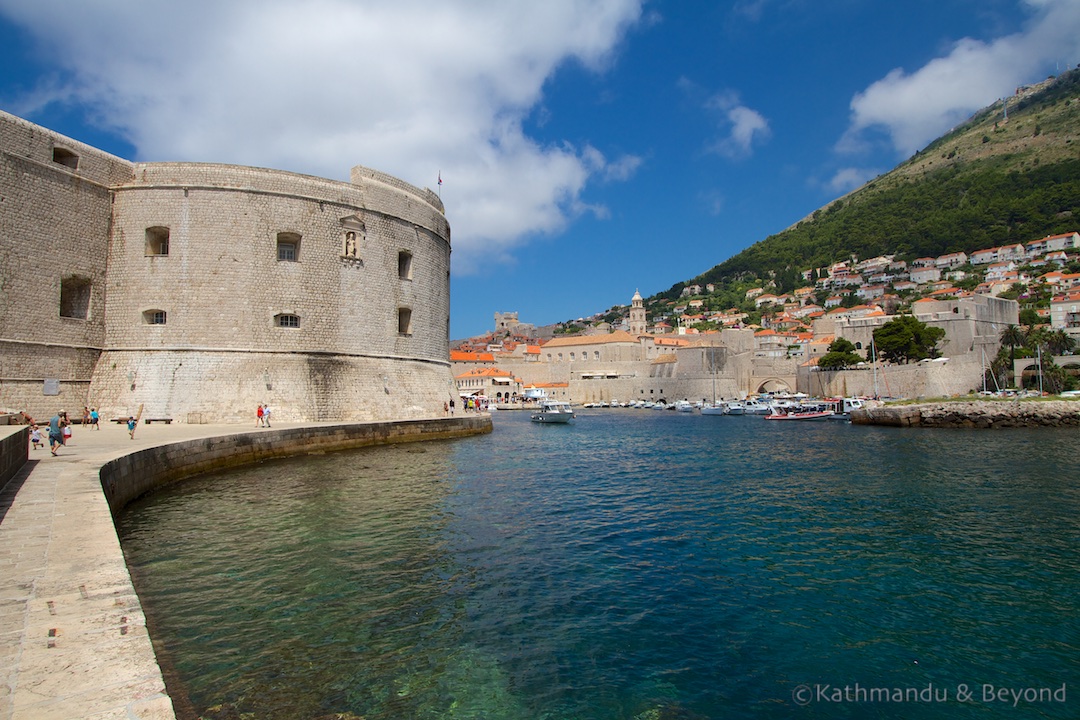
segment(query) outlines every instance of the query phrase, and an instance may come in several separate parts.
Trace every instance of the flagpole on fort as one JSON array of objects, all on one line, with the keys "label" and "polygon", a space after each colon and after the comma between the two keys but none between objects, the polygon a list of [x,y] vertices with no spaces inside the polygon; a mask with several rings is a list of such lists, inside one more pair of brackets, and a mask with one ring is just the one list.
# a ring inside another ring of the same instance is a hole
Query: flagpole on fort
[{"label": "flagpole on fort", "polygon": [[439,171],[438,175],[438,179],[437,183],[438,187],[438,195],[441,201],[441,185],[442,187],[441,171]]}]

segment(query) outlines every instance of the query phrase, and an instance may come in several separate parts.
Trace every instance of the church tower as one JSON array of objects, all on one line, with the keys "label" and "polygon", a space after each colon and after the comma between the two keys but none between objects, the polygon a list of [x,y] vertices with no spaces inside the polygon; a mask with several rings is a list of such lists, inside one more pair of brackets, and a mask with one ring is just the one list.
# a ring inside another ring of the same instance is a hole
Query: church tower
[{"label": "church tower", "polygon": [[636,290],[632,300],[632,304],[629,313],[629,332],[633,335],[643,335],[647,333],[646,313],[640,293]]}]

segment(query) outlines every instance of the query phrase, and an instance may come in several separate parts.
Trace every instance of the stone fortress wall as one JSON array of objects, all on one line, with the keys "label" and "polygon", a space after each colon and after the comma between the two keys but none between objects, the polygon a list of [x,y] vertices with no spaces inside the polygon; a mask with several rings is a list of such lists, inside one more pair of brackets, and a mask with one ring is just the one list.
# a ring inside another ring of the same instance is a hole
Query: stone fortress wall
[{"label": "stone fortress wall", "polygon": [[[287,421],[367,421],[430,417],[440,413],[453,388],[448,360],[450,231],[438,196],[371,169],[354,167],[348,183],[274,170],[203,163],[129,163],[9,115],[0,113],[2,160],[0,338],[0,404],[45,418],[62,407],[75,414],[85,405],[98,407],[106,418],[126,416],[142,405],[145,418],[169,417],[182,422],[219,422],[252,418],[257,403],[270,403],[276,419]],[[44,395],[50,378],[60,379],[58,395]]]}]

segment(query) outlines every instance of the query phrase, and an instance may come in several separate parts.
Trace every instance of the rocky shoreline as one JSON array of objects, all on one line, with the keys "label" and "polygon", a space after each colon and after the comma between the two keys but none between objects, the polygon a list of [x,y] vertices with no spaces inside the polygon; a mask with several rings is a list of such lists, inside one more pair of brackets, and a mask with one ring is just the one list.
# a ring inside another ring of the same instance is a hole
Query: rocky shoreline
[{"label": "rocky shoreline", "polygon": [[984,401],[930,402],[911,405],[885,406],[853,410],[851,420],[853,424],[879,425],[901,427],[968,428],[1051,427],[1080,427],[1080,401],[1069,400],[1053,401]]}]

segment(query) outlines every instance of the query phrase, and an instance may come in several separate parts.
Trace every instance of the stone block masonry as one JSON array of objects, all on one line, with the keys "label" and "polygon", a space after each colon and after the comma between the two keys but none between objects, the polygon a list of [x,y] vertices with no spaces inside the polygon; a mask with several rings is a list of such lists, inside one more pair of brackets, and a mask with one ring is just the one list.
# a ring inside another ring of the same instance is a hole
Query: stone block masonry
[{"label": "stone block masonry", "polygon": [[29,440],[30,428],[26,426],[0,426],[0,488],[17,473],[29,459]]},{"label": "stone block masonry", "polygon": [[148,448],[107,462],[100,470],[101,484],[114,516],[131,501],[166,484],[197,475],[274,458],[387,444],[462,437],[491,432],[492,424],[488,414],[426,420],[322,426],[307,426],[201,438]]},{"label": "stone block masonry", "polygon": [[1080,401],[983,401],[926,403],[869,408],[852,411],[852,423],[904,427],[996,429],[1020,427],[1080,427]]},{"label": "stone block masonry", "polygon": [[371,169],[355,166],[347,183],[277,170],[206,163],[131,163],[0,112],[0,258],[0,405],[42,417],[91,405],[107,416],[127,416],[141,407],[153,417],[220,422],[246,418],[259,403],[270,403],[278,420],[306,421],[415,419],[434,416],[455,393],[448,361],[450,230],[437,195]]}]

